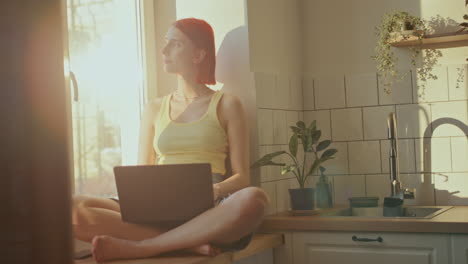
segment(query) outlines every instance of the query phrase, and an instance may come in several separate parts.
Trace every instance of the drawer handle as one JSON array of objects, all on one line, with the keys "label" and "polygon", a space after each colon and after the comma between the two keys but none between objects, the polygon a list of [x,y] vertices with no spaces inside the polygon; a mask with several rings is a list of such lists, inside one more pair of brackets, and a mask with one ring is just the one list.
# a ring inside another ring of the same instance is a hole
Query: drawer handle
[{"label": "drawer handle", "polygon": [[377,242],[381,243],[383,242],[383,238],[379,236],[379,237],[375,239],[363,238],[359,238],[356,236],[352,236],[352,240],[354,241],[361,242]]}]

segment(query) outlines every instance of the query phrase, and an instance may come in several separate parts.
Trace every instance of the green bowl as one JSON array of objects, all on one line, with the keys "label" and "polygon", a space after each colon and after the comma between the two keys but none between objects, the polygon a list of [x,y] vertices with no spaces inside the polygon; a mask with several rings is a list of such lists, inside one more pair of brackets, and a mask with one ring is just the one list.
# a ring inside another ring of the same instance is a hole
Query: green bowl
[{"label": "green bowl", "polygon": [[378,207],[378,203],[379,197],[352,197],[350,198],[349,199],[351,208],[366,207]]}]

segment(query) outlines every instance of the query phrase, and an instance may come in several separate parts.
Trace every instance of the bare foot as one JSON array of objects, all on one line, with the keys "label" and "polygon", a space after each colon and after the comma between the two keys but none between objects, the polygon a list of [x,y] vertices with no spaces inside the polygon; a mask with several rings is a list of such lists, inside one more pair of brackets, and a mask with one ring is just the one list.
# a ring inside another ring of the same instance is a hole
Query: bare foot
[{"label": "bare foot", "polygon": [[92,252],[94,260],[98,262],[116,259],[125,259],[142,258],[149,257],[155,255],[154,252],[138,244],[138,242],[126,240],[119,239],[108,236],[103,235],[101,236],[95,236],[92,241]]},{"label": "bare foot", "polygon": [[187,251],[198,254],[207,256],[211,256],[213,257],[221,253],[221,251],[220,249],[209,244],[205,244],[203,245],[187,249]]}]

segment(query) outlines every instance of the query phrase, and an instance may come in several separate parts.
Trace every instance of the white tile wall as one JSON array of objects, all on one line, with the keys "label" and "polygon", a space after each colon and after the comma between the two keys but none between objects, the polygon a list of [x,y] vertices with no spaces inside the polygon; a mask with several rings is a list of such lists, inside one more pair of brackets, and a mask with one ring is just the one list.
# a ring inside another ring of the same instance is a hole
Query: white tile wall
[{"label": "white tile wall", "polygon": [[405,205],[431,205],[435,204],[434,189],[434,184],[433,177],[429,174],[425,175],[419,174],[400,174],[401,183],[404,188],[416,188],[415,199],[405,199]]},{"label": "white tile wall", "polygon": [[[454,102],[435,103],[431,105],[432,115],[432,121],[438,120],[442,118],[446,118],[455,119],[464,124],[468,127],[468,101],[452,101]],[[434,128],[433,135],[434,137],[445,136],[461,136],[468,135],[464,133],[461,129],[451,124],[447,123],[436,128]],[[452,123],[454,120],[448,120],[443,122],[444,123],[448,122]]]},{"label": "white tile wall", "polygon": [[431,118],[431,113],[429,105],[425,104],[413,104],[409,105],[396,105],[397,117],[398,138],[412,138],[423,137],[426,130],[430,126]]},{"label": "white tile wall", "polygon": [[287,118],[287,111],[281,110],[273,110],[273,143],[276,144],[286,144],[288,143],[288,139],[287,137],[288,133]]},{"label": "white tile wall", "polygon": [[268,106],[267,98],[267,94],[264,84],[263,86],[264,78],[265,73],[254,73],[255,84],[256,88],[256,103],[258,108],[267,108]]},{"label": "white tile wall", "polygon": [[362,114],[362,108],[353,108],[349,109],[340,109],[331,111],[332,135],[332,140],[335,141],[361,140],[363,139]]},{"label": "white tile wall", "polygon": [[339,151],[335,154],[335,158],[327,161],[322,164],[322,166],[326,168],[326,171],[327,175],[346,174],[348,174],[349,170],[348,169],[349,165],[348,164],[348,147],[346,142],[333,142],[330,146],[329,148],[333,148],[338,150]]},{"label": "white tile wall", "polygon": [[425,84],[425,89],[420,85],[424,82],[418,79],[416,72],[413,72],[413,99],[415,103],[424,102],[431,102],[448,101],[449,96],[448,87],[447,66],[437,66],[433,69],[432,73],[438,76],[436,80],[429,79]]},{"label": "white tile wall", "polygon": [[310,124],[313,120],[316,120],[317,129],[321,130],[321,139],[331,139],[331,131],[330,114],[330,110],[320,110],[318,111],[305,111],[304,114],[304,121],[306,124]]},{"label": "white tile wall", "polygon": [[258,85],[257,94],[257,107],[262,108],[275,108],[275,100],[277,100],[275,96],[276,86],[276,79],[273,74],[263,73],[255,73],[256,85]]},{"label": "white tile wall", "polygon": [[257,113],[258,127],[258,136],[259,144],[261,145],[268,144],[272,144],[274,143],[273,132],[273,111],[268,109],[258,109]]},{"label": "white tile wall", "polygon": [[[277,180],[286,177],[281,175],[281,167],[279,166],[265,166],[260,168],[261,177],[261,181],[268,181]],[[261,157],[266,154],[284,150],[284,147],[281,145],[267,145],[263,146],[260,146],[260,150],[262,155],[259,157]],[[285,159],[284,155],[274,157],[273,161],[277,162],[278,163],[284,163]]]},{"label": "white tile wall", "polygon": [[435,175],[435,189],[436,187],[435,196],[437,205],[448,205],[446,204],[455,205],[468,205],[468,173],[450,173],[442,175]]},{"label": "white tile wall", "polygon": [[277,208],[278,212],[285,211],[290,209],[290,197],[289,192],[288,190],[292,188],[292,183],[297,180],[295,179],[287,179],[283,180],[277,181]]},{"label": "white tile wall", "polygon": [[389,113],[396,111],[394,106],[381,106],[379,107],[369,107],[363,108],[363,116],[364,138],[365,140],[388,139],[388,129],[387,120]]},{"label": "white tile wall", "polygon": [[289,79],[290,86],[289,93],[290,93],[289,100],[289,108],[287,109],[302,111],[304,110],[303,100],[302,79],[298,76],[292,75]]},{"label": "white tile wall", "polygon": [[457,64],[455,65],[448,65],[448,72],[449,94],[449,100],[468,100],[468,64]]},{"label": "white tile wall", "polygon": [[[398,149],[400,172],[405,173],[412,173],[416,172],[415,149],[415,144],[414,139],[400,139],[398,142]],[[390,140],[382,140],[381,143],[382,170],[385,173],[389,173],[389,154]]]},{"label": "white tile wall", "polygon": [[303,102],[304,110],[314,110],[315,108],[314,88],[314,81],[312,77],[305,77],[303,80]]},{"label": "white tile wall", "polygon": [[314,79],[314,82],[316,109],[322,109],[341,108],[345,107],[345,95],[344,80],[344,76],[321,76]]},{"label": "white tile wall", "polygon": [[333,176],[334,188],[334,205],[349,205],[349,198],[354,197],[361,197],[365,196],[365,176],[361,175],[345,175],[341,176]]},{"label": "white tile wall", "polygon": [[[289,150],[288,143],[292,133],[289,127],[301,119],[308,124],[313,120],[317,121],[318,129],[322,130],[322,139],[333,139],[332,148],[338,148],[336,158],[323,164],[333,186],[333,195],[336,205],[348,205],[348,198],[354,196],[379,196],[381,204],[384,198],[390,194],[388,161],[387,116],[390,112],[397,112],[399,144],[400,177],[404,188],[417,188],[416,200],[405,200],[406,205],[427,205],[436,204],[467,204],[468,190],[468,141],[466,135],[452,124],[445,124],[435,129],[433,137],[429,141],[432,148],[430,162],[425,161],[424,154],[427,149],[423,144],[424,131],[431,137],[431,122],[440,118],[454,118],[468,125],[467,76],[463,76],[458,84],[464,87],[456,88],[457,65],[439,67],[439,80],[429,82],[426,88],[426,96],[422,98],[417,97],[414,86],[416,82],[409,73],[402,82],[395,84],[390,94],[385,94],[374,73],[364,74],[325,76],[299,78],[293,75],[285,75],[258,73],[255,74],[257,89],[259,148],[260,155],[280,150]],[[265,167],[260,170],[262,186],[272,198],[272,207],[268,209],[269,214],[287,210],[290,206],[288,189],[298,187],[297,181],[292,174],[280,175],[280,167]],[[314,187],[318,177],[314,176],[307,181],[307,187]],[[275,160],[286,164],[292,162],[286,155]],[[422,174],[425,165],[430,167],[435,174]],[[443,181],[440,175],[450,175],[450,181]],[[298,159],[302,160],[303,152],[300,145]],[[463,64],[464,75],[467,75],[468,66]]]},{"label": "white tile wall", "polygon": [[[259,168],[260,172],[260,178],[261,182],[270,181],[275,179],[275,175],[273,173],[273,168],[275,168],[276,167],[268,166],[264,166]],[[273,146],[269,145],[262,145],[264,146],[259,146],[259,158],[260,158],[267,154],[274,152],[273,148],[275,148]]]},{"label": "white tile wall", "polygon": [[390,196],[391,191],[390,186],[390,178],[389,174],[380,174],[376,175],[367,175],[365,176],[366,184],[366,196],[370,197],[375,196],[375,197],[379,197],[379,204],[382,205],[383,203],[384,198]]},{"label": "white tile wall", "polygon": [[381,173],[380,143],[379,141],[359,141],[357,142],[348,142],[349,154],[349,174],[372,174]]},{"label": "white tile wall", "polygon": [[346,84],[345,86],[346,90],[347,107],[378,105],[377,82],[377,77],[376,73],[366,73],[364,74],[349,74],[345,76]]},{"label": "white tile wall", "polygon": [[302,118],[301,117],[302,113],[300,114],[299,112],[295,111],[287,111],[286,114],[286,123],[287,129],[286,127],[287,133],[287,138],[288,142],[293,133],[290,127],[291,126],[295,126],[298,121],[304,119]]},{"label": "white tile wall", "polygon": [[[452,168],[454,172],[468,172],[468,138],[466,137],[452,137],[451,140],[451,148]],[[468,182],[468,177],[467,179],[467,184]]]},{"label": "white tile wall", "polygon": [[403,79],[399,82],[394,83],[391,89],[390,93],[385,92],[384,86],[380,80],[380,78],[378,83],[379,87],[379,101],[380,105],[397,104],[405,104],[412,103],[412,94],[413,96],[412,87],[412,78],[411,71],[407,71],[407,73]]},{"label": "white tile wall", "polygon": [[277,201],[276,186],[276,182],[264,182],[260,184],[260,186],[267,194],[270,199],[270,203],[268,207],[267,208],[266,213],[267,215],[274,214],[277,212]]},{"label": "white tile wall", "polygon": [[424,139],[415,139],[416,168],[417,172],[452,172],[451,163],[451,149],[450,138],[433,138],[426,143],[428,144],[424,144]]},{"label": "white tile wall", "polygon": [[290,107],[290,100],[291,95],[290,90],[289,75],[282,74],[276,75],[276,89],[274,93],[273,92],[274,98],[274,108],[287,109],[291,108]]}]

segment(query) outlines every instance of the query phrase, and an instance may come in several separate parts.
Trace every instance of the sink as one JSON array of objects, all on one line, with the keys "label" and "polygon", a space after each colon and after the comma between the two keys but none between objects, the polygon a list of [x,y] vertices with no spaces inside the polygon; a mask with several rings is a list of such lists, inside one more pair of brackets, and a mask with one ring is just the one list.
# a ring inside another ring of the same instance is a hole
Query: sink
[{"label": "sink", "polygon": [[324,217],[345,217],[368,218],[378,218],[415,219],[429,219],[446,211],[453,207],[451,206],[408,206],[403,208],[403,215],[396,217],[387,217],[383,216],[383,207],[352,208],[349,208],[325,211],[320,213],[319,216]]}]

